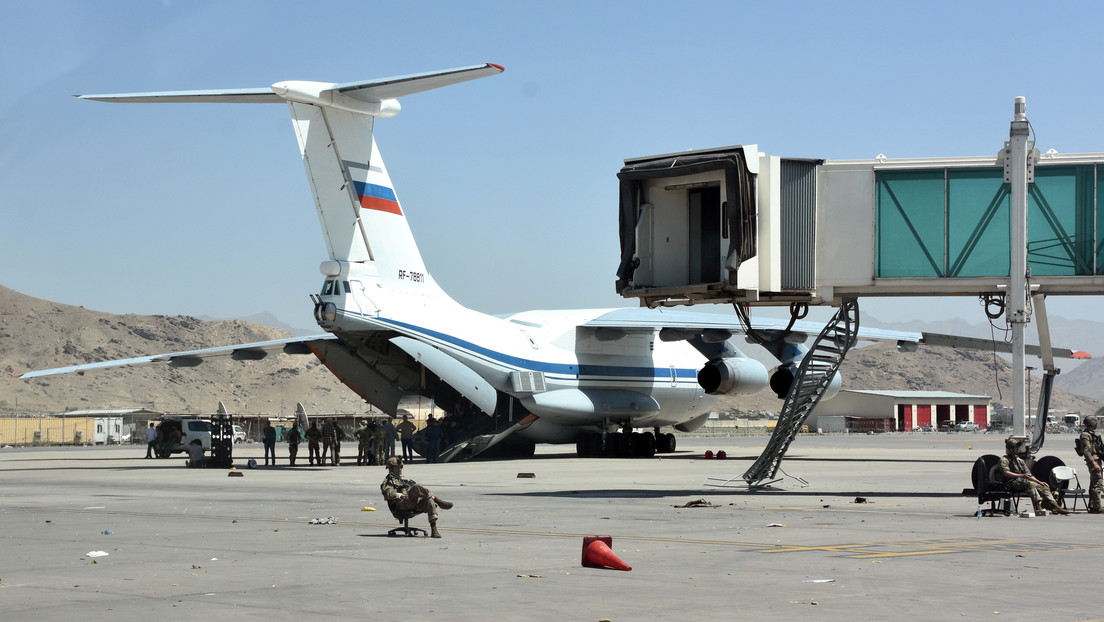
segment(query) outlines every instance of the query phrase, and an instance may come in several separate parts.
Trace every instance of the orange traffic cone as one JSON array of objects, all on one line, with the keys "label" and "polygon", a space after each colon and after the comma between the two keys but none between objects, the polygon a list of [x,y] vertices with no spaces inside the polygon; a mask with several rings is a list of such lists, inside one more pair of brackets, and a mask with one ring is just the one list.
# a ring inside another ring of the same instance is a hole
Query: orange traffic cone
[{"label": "orange traffic cone", "polygon": [[584,538],[584,545],[582,565],[585,567],[610,568],[618,570],[631,571],[631,567],[626,564],[615,555],[609,545],[612,541],[612,537],[590,537]]}]

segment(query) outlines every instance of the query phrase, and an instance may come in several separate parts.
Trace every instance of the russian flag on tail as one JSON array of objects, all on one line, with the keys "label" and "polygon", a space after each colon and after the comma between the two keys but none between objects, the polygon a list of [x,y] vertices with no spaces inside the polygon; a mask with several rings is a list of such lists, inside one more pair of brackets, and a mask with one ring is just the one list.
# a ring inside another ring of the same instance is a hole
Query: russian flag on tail
[{"label": "russian flag on tail", "polygon": [[355,182],[355,187],[361,208],[386,212],[398,215],[403,215],[393,189],[385,186],[363,182]]}]

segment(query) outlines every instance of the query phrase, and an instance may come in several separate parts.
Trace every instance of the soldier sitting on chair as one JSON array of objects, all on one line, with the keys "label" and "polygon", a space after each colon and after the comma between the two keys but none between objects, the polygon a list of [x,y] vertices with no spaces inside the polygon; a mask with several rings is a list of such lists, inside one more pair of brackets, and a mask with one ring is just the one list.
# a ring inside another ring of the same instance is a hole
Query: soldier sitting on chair
[{"label": "soldier sitting on chair", "polygon": [[1009,437],[1006,441],[1006,455],[1000,459],[1000,472],[1011,490],[1030,494],[1036,513],[1043,509],[1048,509],[1057,514],[1064,515],[1070,513],[1056,503],[1049,486],[1032,475],[1025,462],[1019,455],[1019,442]]},{"label": "soldier sitting on chair", "polygon": [[387,459],[386,464],[388,474],[381,485],[381,491],[392,513],[399,511],[411,511],[428,514],[431,535],[434,539],[441,537],[436,525],[437,521],[437,507],[447,510],[453,507],[452,503],[439,499],[422,486],[412,480],[402,478],[403,462],[398,456]]}]

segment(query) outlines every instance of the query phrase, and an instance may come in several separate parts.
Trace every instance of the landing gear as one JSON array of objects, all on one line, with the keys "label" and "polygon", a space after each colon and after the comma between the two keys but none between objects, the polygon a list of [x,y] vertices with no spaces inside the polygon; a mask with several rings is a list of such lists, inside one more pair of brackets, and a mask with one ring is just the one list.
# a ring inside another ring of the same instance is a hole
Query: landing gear
[{"label": "landing gear", "polygon": [[[606,433],[604,441],[602,433],[596,432],[586,432],[579,436],[576,442],[576,452],[581,457],[651,458],[658,453],[668,453],[674,450],[674,436],[670,434],[661,434],[657,436],[650,432],[636,432],[628,433],[618,432]],[[670,447],[669,451],[663,451],[663,447]]]}]

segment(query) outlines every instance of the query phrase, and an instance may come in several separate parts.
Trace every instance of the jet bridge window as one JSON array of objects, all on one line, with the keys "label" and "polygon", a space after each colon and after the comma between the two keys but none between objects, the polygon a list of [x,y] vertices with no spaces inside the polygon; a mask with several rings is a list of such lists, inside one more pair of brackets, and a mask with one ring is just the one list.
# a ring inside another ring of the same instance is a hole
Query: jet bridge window
[{"label": "jet bridge window", "polygon": [[[1009,227],[1010,191],[1000,167],[944,168],[876,171],[877,276],[883,278],[920,277],[1001,277],[1009,274]],[[1099,226],[1104,192],[1096,182],[1100,173],[1094,165],[1058,166],[1036,166],[1034,183],[1028,186],[1028,262],[1033,275],[1068,276],[1104,274],[1104,227]]]}]

